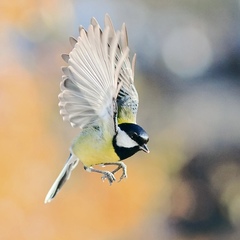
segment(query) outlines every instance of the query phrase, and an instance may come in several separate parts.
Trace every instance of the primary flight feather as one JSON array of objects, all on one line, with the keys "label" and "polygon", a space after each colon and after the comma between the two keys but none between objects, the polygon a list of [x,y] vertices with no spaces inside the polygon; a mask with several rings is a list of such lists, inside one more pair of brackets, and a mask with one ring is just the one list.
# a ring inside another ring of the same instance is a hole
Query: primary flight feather
[{"label": "primary flight feather", "polygon": [[[134,83],[134,70],[136,55],[130,63],[127,31],[124,23],[120,31],[115,31],[110,18],[107,14],[105,17],[105,26],[102,31],[95,18],[91,18],[91,24],[87,30],[80,26],[78,39],[70,38],[70,42],[73,48],[70,54],[63,54],[62,58],[68,65],[62,68],[63,74],[60,86],[61,92],[59,96],[60,113],[65,121],[69,121],[72,126],[81,128],[80,134],[74,141],[70,149],[70,156],[48,193],[45,199],[45,203],[50,202],[55,196],[64,183],[70,177],[71,171],[75,168],[79,161],[83,163],[84,169],[90,172],[97,172],[102,174],[102,180],[107,179],[111,185],[115,178],[114,174],[121,168],[123,172],[120,180],[127,177],[126,165],[121,161],[131,156],[141,150],[148,152],[147,143],[149,139],[148,135],[140,126],[136,124],[136,118],[138,107],[138,95]],[[117,165],[116,169],[112,172],[95,169],[93,166],[98,164],[109,165]]]}]

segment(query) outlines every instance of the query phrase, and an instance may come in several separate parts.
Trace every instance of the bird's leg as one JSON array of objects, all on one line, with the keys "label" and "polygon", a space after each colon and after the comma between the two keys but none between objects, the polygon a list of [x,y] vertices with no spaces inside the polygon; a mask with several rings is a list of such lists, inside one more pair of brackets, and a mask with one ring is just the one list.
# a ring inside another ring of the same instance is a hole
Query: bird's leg
[{"label": "bird's leg", "polygon": [[114,174],[121,169],[123,170],[123,172],[119,180],[119,183],[122,179],[127,178],[127,166],[122,162],[116,162],[112,163],[105,163],[102,165],[117,165],[118,167],[110,173]]},{"label": "bird's leg", "polygon": [[108,179],[110,186],[116,179],[113,173],[109,171],[103,171],[96,169],[95,169],[92,167],[88,167],[84,166],[84,169],[89,172],[94,172],[103,174],[102,179],[103,180]]}]

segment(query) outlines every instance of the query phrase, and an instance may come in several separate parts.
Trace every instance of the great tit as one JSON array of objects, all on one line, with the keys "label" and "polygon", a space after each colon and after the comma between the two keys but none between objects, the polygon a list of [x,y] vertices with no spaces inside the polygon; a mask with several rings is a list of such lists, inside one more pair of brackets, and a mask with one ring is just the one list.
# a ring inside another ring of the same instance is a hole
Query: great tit
[{"label": "great tit", "polygon": [[[121,161],[131,156],[141,150],[147,153],[149,152],[147,145],[149,138],[147,134],[143,128],[136,124],[136,118],[138,107],[138,94],[134,85],[134,70],[136,53],[130,63],[127,31],[124,23],[120,31],[115,31],[109,15],[105,15],[105,28],[102,30],[95,18],[92,18],[90,25],[87,30],[80,26],[78,39],[70,38],[70,42],[73,48],[69,54],[63,54],[62,58],[69,65],[62,68],[63,74],[60,86],[61,92],[59,96],[60,113],[65,121],[69,121],[73,127],[79,127],[81,130],[79,136],[74,140],[70,150],[70,155],[62,170],[46,196],[45,203],[50,202],[70,176],[71,172],[77,165],[80,159],[86,171],[101,173],[103,180],[107,179],[111,185],[116,180],[114,175],[118,170],[122,169],[122,174],[119,181],[127,177],[126,165]],[[93,165],[116,165],[116,169],[112,171],[104,171],[94,168]]]}]

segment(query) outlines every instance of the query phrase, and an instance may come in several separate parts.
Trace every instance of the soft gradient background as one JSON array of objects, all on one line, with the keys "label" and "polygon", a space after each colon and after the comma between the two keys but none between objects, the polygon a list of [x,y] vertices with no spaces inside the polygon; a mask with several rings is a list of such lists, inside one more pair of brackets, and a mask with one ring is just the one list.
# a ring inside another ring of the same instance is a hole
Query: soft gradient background
[{"label": "soft gradient background", "polygon": [[[203,240],[240,239],[240,232],[240,94],[240,2],[236,0],[203,0],[119,1],[101,0],[73,1],[62,0],[44,1],[17,0],[13,1],[1,0],[0,7],[0,146],[1,153],[0,172],[1,179],[0,190],[0,239],[13,239],[58,240],[62,239],[115,240],[153,240],[157,239],[184,240],[192,239]],[[92,16],[96,17],[102,26],[105,12],[110,14],[116,28],[120,28],[123,21],[127,24],[131,54],[137,51],[136,85],[140,95],[140,104],[138,121],[148,132],[150,136],[149,146],[151,153],[147,155],[142,152],[127,160],[129,178],[124,181],[109,186],[107,182],[102,182],[98,174],[90,174],[84,171],[81,164],[73,173],[71,179],[65,186],[54,201],[46,205],[43,202],[47,192],[60,171],[69,154],[68,149],[72,140],[78,133],[78,129],[72,129],[69,124],[62,121],[57,104],[61,74],[60,67],[65,63],[61,60],[60,53],[68,53],[71,48],[68,39],[69,35],[77,37],[79,24],[87,27]]]}]

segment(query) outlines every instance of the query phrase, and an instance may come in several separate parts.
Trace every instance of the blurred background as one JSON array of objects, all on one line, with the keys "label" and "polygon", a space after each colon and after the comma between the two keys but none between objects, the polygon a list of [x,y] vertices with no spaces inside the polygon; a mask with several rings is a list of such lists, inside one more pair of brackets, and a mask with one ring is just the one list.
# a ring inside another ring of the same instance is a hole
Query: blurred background
[{"label": "blurred background", "polygon": [[[0,5],[0,147],[1,151],[0,172],[1,177],[0,192],[0,239],[29,239],[54,240],[64,239],[133,240],[154,239],[185,240],[192,239],[199,240],[240,239],[240,45],[240,0],[234,0],[181,0],[150,0],[126,1],[95,0],[69,1],[65,0],[41,1],[19,0],[11,1],[1,0]],[[63,62],[60,55],[71,51],[68,36],[78,37],[78,26],[82,25],[87,28],[92,16],[96,17],[102,27],[105,13],[109,13],[116,28],[120,28],[124,21],[127,25],[131,55],[137,52],[137,61],[135,81],[140,97],[138,123],[146,129],[150,136],[150,154],[139,153],[125,162],[128,166],[128,179],[119,183],[115,183],[110,187],[106,181],[103,183],[99,175],[85,172],[80,164],[55,200],[46,206],[43,202],[46,194],[68,157],[71,141],[78,133],[79,129],[72,129],[68,123],[62,121],[57,104]]]}]

